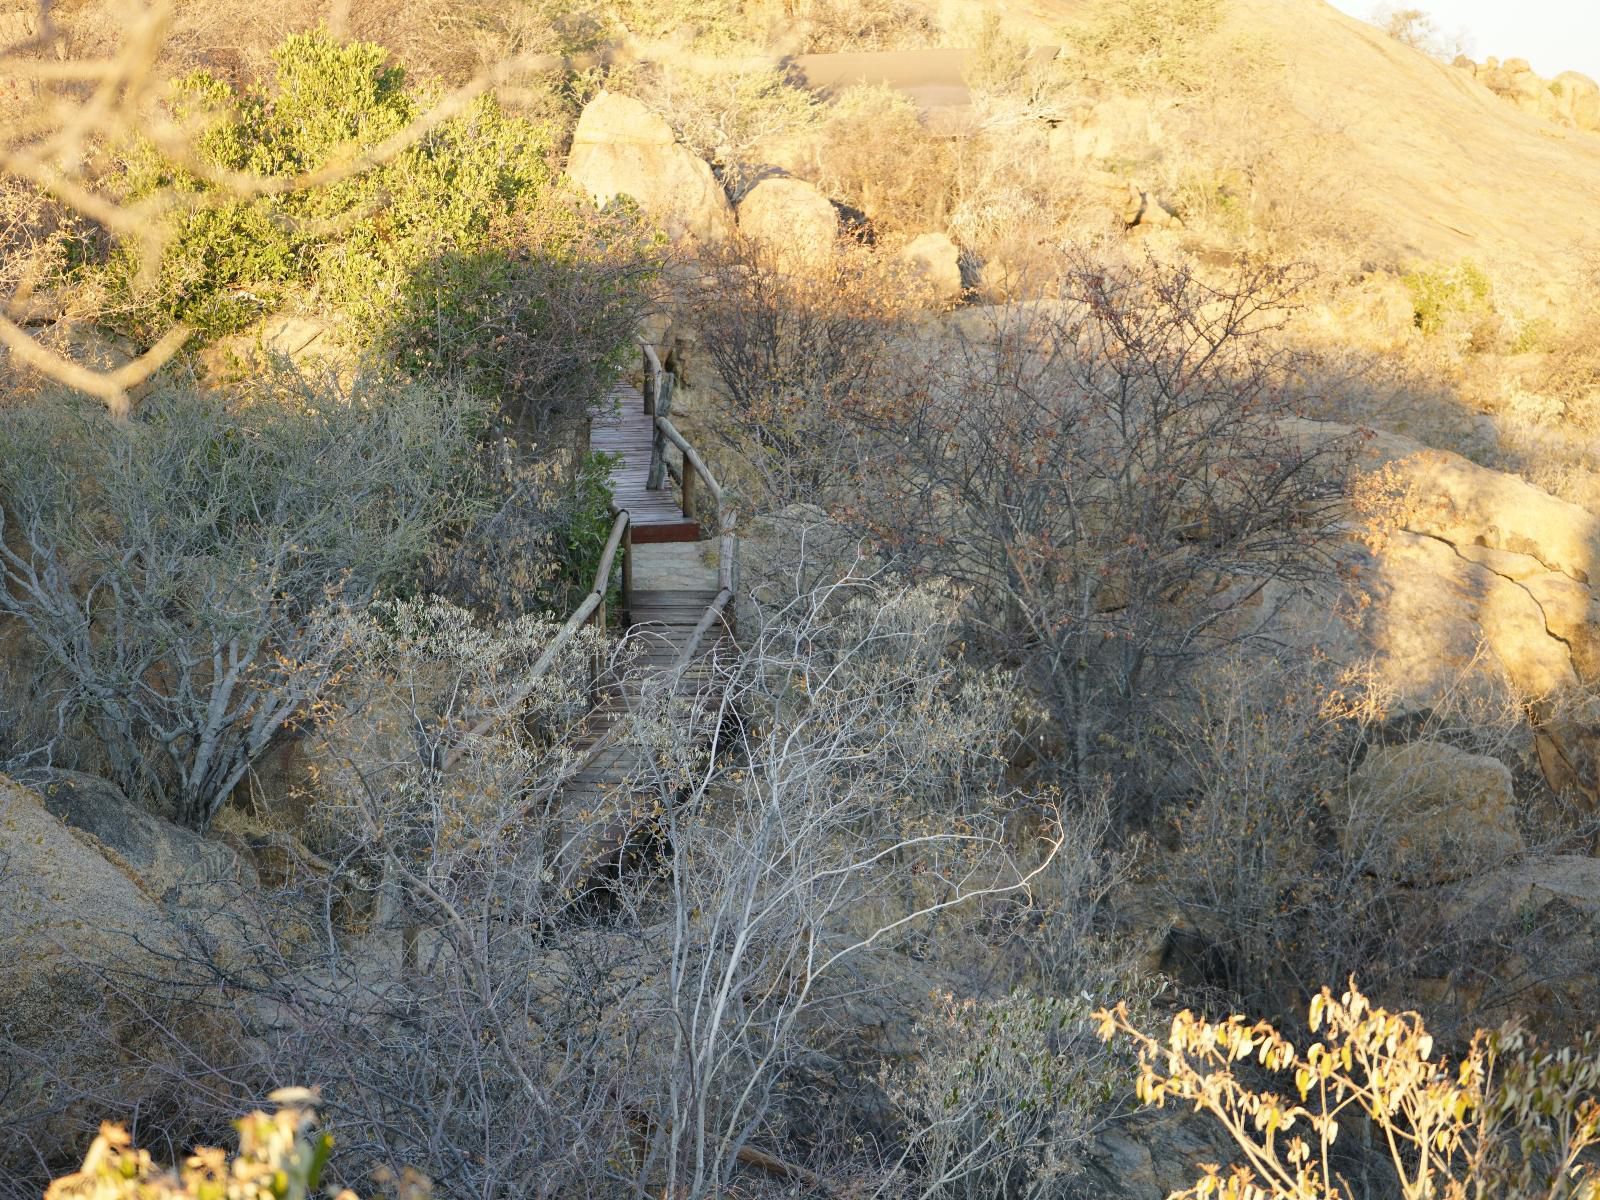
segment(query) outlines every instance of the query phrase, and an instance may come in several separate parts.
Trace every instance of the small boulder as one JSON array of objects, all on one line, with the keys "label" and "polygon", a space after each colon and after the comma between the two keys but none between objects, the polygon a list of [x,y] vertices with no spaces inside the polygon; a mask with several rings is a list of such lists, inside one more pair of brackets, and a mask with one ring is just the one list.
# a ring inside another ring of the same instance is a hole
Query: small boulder
[{"label": "small boulder", "polygon": [[634,98],[603,91],[586,105],[575,130],[567,167],[568,175],[601,206],[620,196],[630,196],[644,212],[656,218],[675,241],[714,245],[726,239],[732,228],[732,209],[710,166],[677,142],[665,120]]},{"label": "small boulder", "polygon": [[963,289],[959,247],[947,234],[940,232],[927,232],[916,237],[903,248],[901,255],[913,272],[923,279],[938,300],[945,303],[954,303],[962,297]]},{"label": "small boulder", "polygon": [[830,200],[813,185],[802,180],[785,177],[773,177],[761,181],[744,196],[737,208],[738,228],[746,237],[765,246],[775,256],[780,269],[795,272],[830,260],[836,250],[839,231],[838,211]]},{"label": "small boulder", "polygon": [[1348,796],[1332,803],[1343,845],[1349,853],[1370,856],[1372,868],[1406,883],[1439,883],[1469,877],[1487,866],[1496,866],[1526,850],[1518,828],[1511,772],[1501,761],[1439,742],[1415,742],[1371,750],[1352,778]]}]

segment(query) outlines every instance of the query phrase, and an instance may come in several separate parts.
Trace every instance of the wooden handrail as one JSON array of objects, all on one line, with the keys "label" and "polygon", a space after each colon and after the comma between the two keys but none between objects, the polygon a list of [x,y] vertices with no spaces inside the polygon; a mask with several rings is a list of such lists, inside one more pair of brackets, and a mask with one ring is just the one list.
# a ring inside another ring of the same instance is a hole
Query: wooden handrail
[{"label": "wooden handrail", "polygon": [[[559,653],[576,635],[577,631],[599,614],[599,625],[605,622],[605,597],[609,590],[610,576],[619,547],[623,550],[624,601],[631,586],[632,571],[631,558],[630,515],[628,510],[612,510],[616,513],[611,532],[596,570],[591,589],[567,619],[511,697],[507,707],[516,708],[526,701],[538,683],[548,671]],[[490,713],[469,729],[446,755],[441,767],[448,769],[460,759],[470,742],[485,735],[503,715]],[[598,686],[599,664],[591,663],[591,689]]]},{"label": "wooden handrail", "polygon": [[[677,660],[679,669],[692,660],[707,632],[718,619],[723,619],[736,594],[738,581],[736,513],[725,505],[724,490],[697,450],[669,420],[673,378],[666,373],[652,344],[641,339],[644,370],[644,410],[653,422],[652,457],[648,487],[658,487],[668,475],[680,485],[684,515],[690,519],[694,516],[696,484],[702,485],[716,504],[716,521],[719,538],[718,567],[718,594],[706,611]],[[663,450],[668,443],[683,455],[681,468],[666,458]]]},{"label": "wooden handrail", "polygon": [[734,591],[730,588],[724,587],[710,604],[680,653],[675,664],[676,669],[683,669],[693,660],[705,635],[716,621],[721,618],[734,597]]},{"label": "wooden handrail", "polygon": [[699,454],[675,427],[667,417],[657,416],[655,420],[656,427],[668,441],[682,453],[685,463],[684,484],[687,488],[688,469],[692,468],[694,472],[710,490],[720,509],[724,491]]}]

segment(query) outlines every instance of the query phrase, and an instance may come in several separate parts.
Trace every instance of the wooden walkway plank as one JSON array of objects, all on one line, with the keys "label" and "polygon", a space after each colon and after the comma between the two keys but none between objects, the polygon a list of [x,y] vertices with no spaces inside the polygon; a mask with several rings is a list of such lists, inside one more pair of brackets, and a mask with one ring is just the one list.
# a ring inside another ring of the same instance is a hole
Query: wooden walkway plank
[{"label": "wooden walkway plank", "polygon": [[619,456],[621,460],[613,469],[611,477],[614,505],[630,513],[633,541],[637,544],[698,541],[702,533],[698,522],[684,514],[670,482],[659,490],[648,489],[647,485],[655,428],[653,418],[645,413],[643,394],[636,388],[625,384],[613,389],[605,406],[591,414],[590,450]]}]

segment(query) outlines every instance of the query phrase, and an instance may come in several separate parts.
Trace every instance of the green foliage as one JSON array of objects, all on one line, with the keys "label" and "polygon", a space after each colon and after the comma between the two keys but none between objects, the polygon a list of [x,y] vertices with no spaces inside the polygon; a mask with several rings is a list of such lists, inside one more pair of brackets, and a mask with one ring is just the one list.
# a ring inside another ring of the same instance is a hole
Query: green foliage
[{"label": "green foliage", "polygon": [[1468,259],[1448,266],[1421,267],[1406,274],[1401,278],[1412,298],[1415,326],[1428,336],[1438,334],[1460,319],[1483,317],[1492,310],[1493,284],[1482,268]]},{"label": "green foliage", "polygon": [[388,311],[371,313],[376,338],[398,364],[409,371],[452,376],[480,398],[500,406],[514,425],[538,437],[554,419],[578,414],[609,388],[628,349],[661,264],[663,242],[630,205],[614,205],[598,220],[582,198],[550,192],[537,211],[515,214],[481,235],[476,246],[438,252],[418,263],[390,298]]},{"label": "green foliage", "polygon": [[[568,520],[559,540],[558,552],[562,575],[574,600],[587,594],[592,584],[615,520],[611,505],[613,494],[610,479],[611,471],[621,460],[619,455],[591,452],[585,460],[573,488]],[[620,555],[613,566],[613,575],[620,573]],[[606,580],[608,599],[613,587],[611,580]]]},{"label": "green foliage", "polygon": [[1062,1194],[1062,1183],[1077,1172],[1094,1130],[1124,1087],[1128,1056],[1119,1048],[1109,1052],[1095,1043],[1087,995],[1067,998],[1019,991],[990,1002],[936,997],[932,1012],[919,1023],[924,1042],[915,1065],[885,1075],[886,1089],[910,1132],[904,1158],[917,1162],[918,1194],[931,1200],[1009,1196],[1030,1200]]},{"label": "green foliage", "polygon": [[230,333],[281,304],[293,288],[312,287],[349,317],[358,336],[369,338],[383,326],[414,271],[434,254],[478,250],[508,221],[537,204],[553,180],[551,131],[506,113],[488,96],[385,163],[323,186],[260,195],[222,186],[222,172],[245,172],[279,183],[345,162],[413,123],[430,98],[407,87],[405,75],[376,44],[338,42],[321,30],[289,37],[275,52],[272,80],[240,93],[206,73],[192,75],[174,87],[172,113],[196,130],[194,172],[165,158],[149,143],[130,148],[121,162],[120,192],[135,202],[169,189],[188,199],[166,217],[168,239],[153,286],[142,277],[132,248],[115,251],[105,271],[120,328],[142,341],[153,341],[174,321],[188,322],[206,339]]}]

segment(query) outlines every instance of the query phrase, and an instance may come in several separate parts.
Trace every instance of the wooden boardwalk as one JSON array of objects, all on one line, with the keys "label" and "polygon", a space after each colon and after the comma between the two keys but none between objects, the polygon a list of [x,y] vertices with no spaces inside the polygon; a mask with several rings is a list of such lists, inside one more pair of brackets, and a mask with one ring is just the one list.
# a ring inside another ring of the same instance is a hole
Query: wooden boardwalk
[{"label": "wooden boardwalk", "polygon": [[[700,542],[702,529],[694,514],[685,514],[680,497],[686,465],[677,463],[658,490],[646,486],[657,422],[646,410],[641,390],[623,383],[612,390],[607,406],[592,415],[590,449],[620,456],[611,473],[614,508],[629,515],[622,604],[625,617],[625,669],[599,681],[599,702],[578,742],[586,760],[564,787],[564,802],[583,811],[614,811],[627,831],[630,813],[639,810],[638,790],[650,764],[642,757],[651,751],[627,738],[629,714],[665,687],[680,695],[705,692],[711,677],[710,663],[733,652],[734,640],[725,604],[695,640],[726,584],[715,543]],[[702,694],[701,702],[714,703],[713,695]],[[594,847],[602,855],[613,847]],[[687,474],[698,477],[691,463]]]},{"label": "wooden boardwalk", "polygon": [[649,490],[647,484],[655,427],[653,417],[645,412],[644,396],[638,388],[624,382],[612,390],[606,407],[592,414],[590,450],[618,455],[623,459],[611,472],[615,508],[630,512],[634,544],[698,541],[701,535],[699,522],[684,513],[669,479],[660,490]]}]

